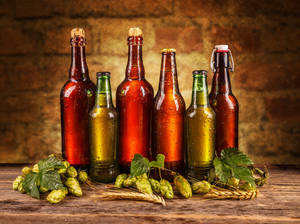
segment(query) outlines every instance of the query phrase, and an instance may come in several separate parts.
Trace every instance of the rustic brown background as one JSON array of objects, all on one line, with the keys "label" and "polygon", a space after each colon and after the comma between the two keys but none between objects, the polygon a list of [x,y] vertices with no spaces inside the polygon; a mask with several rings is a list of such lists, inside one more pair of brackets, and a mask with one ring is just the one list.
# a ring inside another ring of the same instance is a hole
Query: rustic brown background
[{"label": "rustic brown background", "polygon": [[[144,63],[146,71],[146,77],[157,91],[161,58],[160,49],[167,47],[177,48],[177,60],[180,89],[188,105],[190,104],[192,80],[191,72],[196,69],[209,69],[210,54],[215,44],[229,44],[236,63],[236,72],[231,75],[233,90],[240,103],[240,149],[248,153],[258,163],[300,164],[299,139],[300,135],[299,76],[300,67],[299,60],[299,0],[266,0],[262,1],[222,0],[162,0],[147,1],[95,0],[80,0],[76,1],[58,0],[45,1],[41,0],[0,0],[0,162],[5,163],[15,162],[19,163],[35,161],[52,152],[61,152],[59,91],[67,79],[70,60],[69,35],[72,27],[83,27],[86,31],[88,44],[87,49],[87,60],[91,78],[95,80],[95,72],[107,70],[112,73],[112,84],[113,92],[124,77],[124,73],[127,60],[127,48],[126,41],[128,28],[138,26],[144,30]],[[211,71],[208,80],[212,79]]]}]

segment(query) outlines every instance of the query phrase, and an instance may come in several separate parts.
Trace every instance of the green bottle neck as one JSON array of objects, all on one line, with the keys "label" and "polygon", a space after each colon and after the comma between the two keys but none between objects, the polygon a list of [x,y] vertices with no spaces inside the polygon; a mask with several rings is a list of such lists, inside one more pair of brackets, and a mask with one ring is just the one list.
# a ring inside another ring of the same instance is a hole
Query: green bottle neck
[{"label": "green bottle neck", "polygon": [[97,88],[96,93],[95,106],[98,107],[106,107],[108,108],[113,107],[111,91],[110,82],[110,78],[107,76],[100,76],[102,77],[97,77]]},{"label": "green bottle neck", "polygon": [[192,105],[197,106],[209,106],[209,102],[207,85],[207,81],[206,76],[199,74],[200,75],[195,75],[193,81],[192,100]]}]

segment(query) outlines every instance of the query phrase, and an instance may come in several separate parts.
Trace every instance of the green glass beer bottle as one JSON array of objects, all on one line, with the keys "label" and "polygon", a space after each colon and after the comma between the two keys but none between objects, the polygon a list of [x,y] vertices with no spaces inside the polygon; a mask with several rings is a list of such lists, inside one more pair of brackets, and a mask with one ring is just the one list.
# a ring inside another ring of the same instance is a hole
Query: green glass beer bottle
[{"label": "green glass beer bottle", "polygon": [[95,104],[93,108],[89,114],[89,126],[90,160],[90,176],[94,181],[103,182],[110,182],[114,181],[119,171],[117,163],[117,151],[117,125],[118,119],[116,110],[113,105],[112,100],[110,82],[110,72],[97,72],[97,87]]},{"label": "green glass beer bottle", "polygon": [[207,71],[203,70],[197,70],[193,72],[193,82],[192,99],[191,104],[187,110],[185,119],[186,139],[187,159],[187,163],[188,175],[196,177],[200,179],[207,175],[213,161],[215,152],[215,114],[209,103],[207,85]]}]

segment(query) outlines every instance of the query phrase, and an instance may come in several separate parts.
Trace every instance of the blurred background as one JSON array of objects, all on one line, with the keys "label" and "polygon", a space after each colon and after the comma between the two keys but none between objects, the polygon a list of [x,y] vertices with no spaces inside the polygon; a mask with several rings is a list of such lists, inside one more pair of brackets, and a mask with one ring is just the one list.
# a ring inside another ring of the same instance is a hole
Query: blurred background
[{"label": "blurred background", "polygon": [[[0,0],[0,159],[0,163],[16,163],[33,162],[53,152],[61,152],[60,115],[59,95],[61,88],[68,78],[68,71],[70,64],[70,30],[75,27],[81,27],[85,29],[87,37],[87,60],[91,79],[95,82],[95,73],[99,71],[111,71],[112,90],[115,97],[116,86],[124,79],[127,60],[127,36],[129,28],[139,26],[144,32],[143,57],[147,80],[152,84],[156,93],[159,80],[161,58],[160,49],[168,47],[177,48],[177,61],[180,90],[185,99],[187,106],[191,103],[192,71],[196,69],[209,69],[211,51],[215,44],[228,44],[233,54],[237,72],[231,73],[232,89],[240,104],[239,141],[240,150],[247,152],[257,164],[300,164],[300,112],[300,83],[299,42],[300,32],[300,5],[298,0],[188,0],[129,0],[125,1],[117,0]],[[210,85],[213,74],[210,70],[208,78]]]}]

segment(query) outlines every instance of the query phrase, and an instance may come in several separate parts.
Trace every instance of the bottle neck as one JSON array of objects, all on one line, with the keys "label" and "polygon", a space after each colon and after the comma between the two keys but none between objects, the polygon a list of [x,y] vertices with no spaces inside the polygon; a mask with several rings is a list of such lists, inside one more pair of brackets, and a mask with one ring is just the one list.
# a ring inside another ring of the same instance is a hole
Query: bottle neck
[{"label": "bottle neck", "polygon": [[85,48],[85,46],[71,46],[71,63],[70,72],[69,78],[73,80],[80,81],[84,81],[89,79],[88,69],[86,61]]},{"label": "bottle neck", "polygon": [[195,75],[193,81],[192,100],[192,105],[197,106],[209,106],[209,102],[207,84],[207,80],[206,76],[202,75]]},{"label": "bottle neck", "polygon": [[215,71],[212,84],[212,92],[215,93],[231,93],[231,84],[229,74],[229,65],[228,56],[229,56],[228,52],[216,52],[214,56],[215,66]]},{"label": "bottle neck", "polygon": [[171,53],[162,53],[162,57],[161,70],[160,78],[159,91],[164,92],[174,92],[178,91],[178,84],[177,71],[176,64],[175,53],[173,52],[169,52]]},{"label": "bottle neck", "polygon": [[101,77],[97,77],[97,88],[96,93],[95,106],[98,107],[106,107],[108,108],[113,107],[111,91],[110,82],[110,78],[107,76],[103,76]]},{"label": "bottle neck", "polygon": [[139,36],[135,37],[129,37],[128,40],[128,61],[126,71],[126,78],[131,79],[143,79],[144,77],[144,67],[142,57],[142,42],[143,38]]}]

